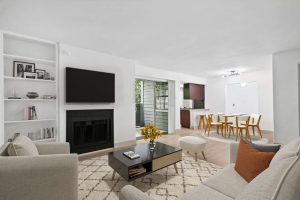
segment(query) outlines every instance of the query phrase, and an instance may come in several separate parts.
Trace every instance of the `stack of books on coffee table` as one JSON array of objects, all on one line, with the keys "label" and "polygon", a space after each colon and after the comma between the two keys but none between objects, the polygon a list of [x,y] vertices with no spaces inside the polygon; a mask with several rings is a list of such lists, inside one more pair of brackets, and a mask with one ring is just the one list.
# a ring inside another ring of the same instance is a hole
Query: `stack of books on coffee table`
[{"label": "stack of books on coffee table", "polygon": [[146,173],[146,169],[142,166],[139,166],[139,167],[132,169],[129,170],[129,175],[131,178],[141,174]]}]

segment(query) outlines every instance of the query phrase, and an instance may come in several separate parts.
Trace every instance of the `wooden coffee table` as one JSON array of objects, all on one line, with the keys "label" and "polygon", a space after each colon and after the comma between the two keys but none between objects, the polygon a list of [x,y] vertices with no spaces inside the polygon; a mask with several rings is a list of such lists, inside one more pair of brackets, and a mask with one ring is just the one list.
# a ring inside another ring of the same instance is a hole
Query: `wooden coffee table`
[{"label": "wooden coffee table", "polygon": [[[111,152],[110,152],[108,157],[109,161],[109,166],[113,168],[114,172],[112,178],[113,180],[116,172],[127,181],[131,181],[144,176],[158,170],[171,165],[175,165],[174,166],[176,173],[178,173],[176,163],[182,161],[182,150],[179,148],[167,145],[167,144],[157,142],[154,151],[150,151],[149,144],[143,144],[132,147],[127,149]],[[146,169],[147,172],[133,176],[129,176],[129,170],[137,168],[137,167],[141,166]],[[127,151],[133,151],[139,154],[141,158],[131,160],[122,154]]]}]

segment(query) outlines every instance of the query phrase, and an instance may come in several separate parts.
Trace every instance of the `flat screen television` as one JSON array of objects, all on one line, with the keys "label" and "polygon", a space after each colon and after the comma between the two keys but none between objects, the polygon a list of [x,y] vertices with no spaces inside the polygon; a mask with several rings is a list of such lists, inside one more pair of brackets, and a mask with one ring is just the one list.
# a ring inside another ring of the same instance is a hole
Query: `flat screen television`
[{"label": "flat screen television", "polygon": [[66,69],[66,103],[91,103],[104,102],[102,103],[109,102],[115,102],[115,74],[95,71],[86,70],[68,67]]}]

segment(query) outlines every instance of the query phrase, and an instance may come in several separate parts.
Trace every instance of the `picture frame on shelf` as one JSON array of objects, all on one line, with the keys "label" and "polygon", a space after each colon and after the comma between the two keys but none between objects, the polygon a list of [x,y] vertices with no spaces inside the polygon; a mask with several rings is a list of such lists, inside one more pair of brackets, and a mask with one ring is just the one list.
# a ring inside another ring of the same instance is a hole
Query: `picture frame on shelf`
[{"label": "picture frame on shelf", "polygon": [[35,64],[33,63],[26,63],[25,68],[25,72],[35,73]]},{"label": "picture frame on shelf", "polygon": [[45,78],[43,79],[47,80],[50,80],[50,73],[46,72],[45,74]]},{"label": "picture frame on shelf", "polygon": [[16,77],[24,78],[24,74],[25,72],[29,72],[34,73],[35,71],[35,63],[31,63],[20,61],[14,61],[13,64],[13,76]]},{"label": "picture frame on shelf", "polygon": [[[35,68],[35,64],[33,63],[24,62],[20,61],[14,61],[13,64],[13,75],[14,77],[18,77],[22,78],[24,77],[24,73],[26,68],[26,65],[30,65],[31,67],[34,66]],[[29,66],[28,68],[30,68]]]},{"label": "picture frame on shelf", "polygon": [[23,78],[32,79],[37,79],[37,73],[25,72],[24,73]]},{"label": "picture frame on shelf", "polygon": [[35,72],[37,75],[37,79],[45,79],[46,74],[46,70],[36,69],[35,68]]}]

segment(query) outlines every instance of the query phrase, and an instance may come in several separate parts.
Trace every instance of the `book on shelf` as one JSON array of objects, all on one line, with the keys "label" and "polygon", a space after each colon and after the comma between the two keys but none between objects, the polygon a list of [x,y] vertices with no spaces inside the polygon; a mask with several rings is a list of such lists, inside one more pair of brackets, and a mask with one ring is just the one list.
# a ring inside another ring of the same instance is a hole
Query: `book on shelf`
[{"label": "book on shelf", "polygon": [[25,119],[28,120],[38,120],[36,108],[35,106],[31,106],[26,108],[25,109]]},{"label": "book on shelf", "polygon": [[40,134],[41,132],[41,138],[45,139],[54,138],[56,137],[56,129],[53,127],[49,128],[41,128]]},{"label": "book on shelf", "polygon": [[140,155],[132,151],[126,151],[128,152],[123,152],[123,155],[132,160],[135,159],[140,158]]}]

